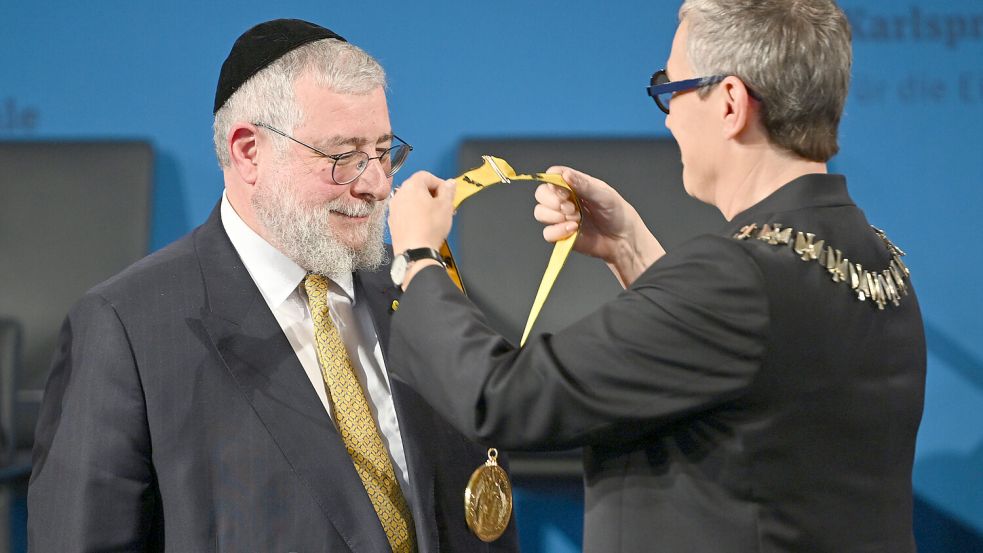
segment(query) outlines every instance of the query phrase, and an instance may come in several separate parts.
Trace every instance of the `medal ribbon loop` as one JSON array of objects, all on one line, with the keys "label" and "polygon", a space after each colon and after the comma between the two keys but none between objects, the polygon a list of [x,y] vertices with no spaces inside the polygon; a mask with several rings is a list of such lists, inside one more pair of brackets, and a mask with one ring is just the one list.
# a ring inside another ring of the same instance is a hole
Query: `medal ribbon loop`
[{"label": "medal ribbon loop", "polygon": [[[498,184],[510,184],[515,181],[546,182],[567,189],[570,193],[578,213],[580,213],[580,203],[574,190],[557,174],[540,173],[517,175],[514,169],[503,159],[485,155],[481,166],[470,170],[455,179],[457,183],[453,205],[455,210],[466,200],[486,188]],[[572,235],[555,243],[554,248],[541,280],[540,285],[530,310],[520,342],[520,346],[524,344],[579,234],[579,228]],[[440,253],[447,262],[447,273],[460,290],[466,294],[466,290],[463,283],[447,241],[441,245]]]}]

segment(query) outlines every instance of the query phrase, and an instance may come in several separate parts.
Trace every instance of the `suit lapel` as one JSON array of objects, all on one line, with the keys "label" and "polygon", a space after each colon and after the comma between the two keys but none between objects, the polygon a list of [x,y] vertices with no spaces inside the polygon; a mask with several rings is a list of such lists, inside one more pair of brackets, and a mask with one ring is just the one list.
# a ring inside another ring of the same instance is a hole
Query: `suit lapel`
[{"label": "suit lapel", "polygon": [[[434,427],[431,419],[433,412],[414,391],[389,378],[387,372],[409,471],[412,490],[409,498],[415,517],[418,551],[440,551],[436,523],[434,472],[434,460],[437,452],[428,451],[427,446],[433,442],[429,437]],[[367,302],[386,365],[390,366],[387,355],[389,337],[390,319],[399,297],[399,290],[393,285],[386,267],[380,271],[355,273],[356,297]]]},{"label": "suit lapel", "polygon": [[321,509],[353,552],[366,553],[389,550],[388,541],[342,441],[278,323],[242,263],[224,231],[217,207],[196,237],[195,242],[206,291],[206,305],[202,314],[203,325],[226,368],[297,476],[303,480]]}]

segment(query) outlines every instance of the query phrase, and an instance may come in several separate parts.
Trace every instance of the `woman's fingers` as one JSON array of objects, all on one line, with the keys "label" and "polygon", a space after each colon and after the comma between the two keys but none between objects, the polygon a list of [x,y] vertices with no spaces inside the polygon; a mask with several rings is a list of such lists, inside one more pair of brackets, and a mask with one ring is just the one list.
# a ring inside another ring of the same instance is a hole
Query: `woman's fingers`
[{"label": "woman's fingers", "polygon": [[543,237],[548,242],[555,243],[570,236],[576,231],[579,226],[577,222],[569,221],[546,226],[543,230]]}]

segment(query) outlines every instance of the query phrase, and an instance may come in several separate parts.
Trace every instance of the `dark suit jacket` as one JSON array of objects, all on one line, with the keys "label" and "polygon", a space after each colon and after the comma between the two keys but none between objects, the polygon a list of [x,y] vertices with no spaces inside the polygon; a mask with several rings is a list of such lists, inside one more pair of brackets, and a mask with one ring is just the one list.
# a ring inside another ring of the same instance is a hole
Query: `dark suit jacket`
[{"label": "dark suit jacket", "polygon": [[824,266],[800,260],[791,247],[733,238],[744,225],[774,223],[812,233],[867,269],[887,269],[891,255],[848,195],[843,177],[812,174],[793,181],[734,219],[724,233],[696,238],[659,259],[616,299],[559,333],[534,337],[520,351],[489,329],[481,315],[438,268],[425,268],[413,280],[394,319],[390,344],[391,376],[410,384],[464,433],[504,448],[543,449],[585,445],[585,551],[604,553],[661,551],[693,553],[913,552],[911,471],[916,433],[922,411],[926,357],[922,322],[914,292],[882,311],[869,302],[861,302],[846,283],[834,283]]},{"label": "dark suit jacket", "polygon": [[[376,553],[390,550],[383,530],[338,433],[287,340],[226,235],[217,208],[206,223],[185,238],[148,257],[88,293],[71,311],[64,326],[40,415],[28,498],[30,550],[37,552],[114,551],[222,552],[345,552]],[[517,545],[514,527],[491,548],[473,537],[465,525],[463,492],[471,472],[486,460],[486,451],[455,431],[404,384],[391,383],[410,475],[409,493],[420,551],[513,551]],[[356,274],[357,296],[370,304],[379,340],[385,345],[395,291],[386,271]]]}]

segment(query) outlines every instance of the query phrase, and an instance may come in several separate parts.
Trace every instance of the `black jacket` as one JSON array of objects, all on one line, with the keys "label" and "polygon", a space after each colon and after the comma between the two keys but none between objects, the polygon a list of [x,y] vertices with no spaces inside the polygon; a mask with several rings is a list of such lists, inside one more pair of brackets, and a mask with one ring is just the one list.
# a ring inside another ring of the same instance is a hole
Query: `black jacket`
[{"label": "black jacket", "polygon": [[926,360],[922,317],[913,291],[881,310],[871,301],[859,301],[848,283],[837,282],[819,261],[803,261],[790,245],[774,245],[751,236],[739,239],[741,228],[777,224],[814,235],[865,269],[887,270],[892,254],[848,196],[842,176],[810,175],[794,180],[740,215],[719,235],[700,236],[664,255],[614,300],[559,333],[533,337],[519,350],[489,329],[482,316],[438,268],[425,268],[415,277],[394,317],[390,350],[392,378],[406,382],[466,434],[504,448],[545,449],[585,445],[585,551],[600,553],[637,552],[787,553],[913,552],[911,472],[916,434],[922,411]]},{"label": "black jacket", "polygon": [[[190,235],[148,257],[88,293],[72,310],[65,324],[40,414],[28,500],[30,550],[36,552],[97,551],[240,552],[374,552],[389,551],[389,544],[344,445],[290,345],[224,231],[217,207],[208,221]],[[470,534],[464,519],[464,490],[471,472],[486,460],[486,451],[446,424],[412,389],[393,381],[392,392],[407,460],[419,551],[515,551],[515,525],[491,548]],[[355,274],[356,294],[369,303],[380,343],[386,344],[395,290],[386,271]]]}]

